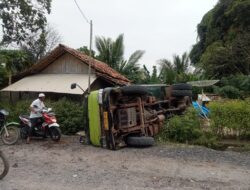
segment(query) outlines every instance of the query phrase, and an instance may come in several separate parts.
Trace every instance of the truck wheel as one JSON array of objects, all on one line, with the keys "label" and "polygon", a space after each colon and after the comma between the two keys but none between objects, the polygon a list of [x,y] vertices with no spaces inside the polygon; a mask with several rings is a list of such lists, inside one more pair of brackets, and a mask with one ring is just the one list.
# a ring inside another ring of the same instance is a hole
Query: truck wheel
[{"label": "truck wheel", "polygon": [[192,90],[192,85],[183,83],[178,83],[180,84],[176,84],[172,85],[172,89],[175,90]]},{"label": "truck wheel", "polygon": [[134,85],[132,86],[125,86],[120,88],[123,94],[126,95],[143,95],[148,94],[148,92],[146,88],[142,86]]},{"label": "truck wheel", "polygon": [[172,96],[177,97],[189,96],[190,98],[192,95],[192,91],[190,90],[172,90]]},{"label": "truck wheel", "polygon": [[142,136],[144,137],[132,136],[128,136],[126,140],[126,144],[129,146],[136,147],[148,147],[153,145],[154,143],[154,138],[152,137],[148,137]]}]

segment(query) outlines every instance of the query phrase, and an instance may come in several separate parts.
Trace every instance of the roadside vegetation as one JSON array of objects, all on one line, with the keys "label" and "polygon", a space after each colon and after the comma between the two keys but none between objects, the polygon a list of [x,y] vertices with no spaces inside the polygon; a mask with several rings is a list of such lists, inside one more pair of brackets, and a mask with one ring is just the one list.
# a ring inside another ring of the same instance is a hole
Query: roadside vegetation
[{"label": "roadside vegetation", "polygon": [[197,111],[191,107],[188,109],[184,115],[177,115],[169,119],[169,121],[166,121],[162,131],[158,136],[157,139],[160,142],[174,142],[190,144],[203,145],[212,148],[220,148],[220,142],[224,140],[250,140],[250,99],[242,100],[227,100],[229,99],[217,102],[212,102],[209,106],[211,113],[209,121],[200,118]]}]

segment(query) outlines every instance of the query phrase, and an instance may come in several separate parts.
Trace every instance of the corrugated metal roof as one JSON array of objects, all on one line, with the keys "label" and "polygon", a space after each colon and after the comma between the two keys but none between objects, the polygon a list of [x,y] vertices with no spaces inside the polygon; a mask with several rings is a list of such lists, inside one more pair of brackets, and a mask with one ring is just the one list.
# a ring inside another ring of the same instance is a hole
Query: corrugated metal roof
[{"label": "corrugated metal roof", "polygon": [[45,57],[37,62],[37,63],[27,70],[15,76],[14,77],[15,81],[28,75],[36,74],[40,72],[44,69],[50,64],[65,53],[69,53],[82,61],[87,64],[91,64],[92,69],[95,70],[96,75],[97,75],[101,76],[119,85],[126,85],[130,84],[130,80],[125,77],[115,70],[110,67],[105,63],[98,60],[94,59],[83,53],[71,48],[61,44],[57,47],[50,53]]},{"label": "corrugated metal roof", "polygon": [[[87,90],[88,86],[88,75],[86,74],[38,74],[36,75],[28,76],[22,79],[3,89],[1,90],[4,91],[19,91],[46,92],[54,92],[58,93],[77,94],[83,94],[82,90],[78,89],[80,88],[72,89],[70,88],[71,84],[76,82],[85,90]],[[91,83],[97,78],[93,75],[91,75]]]}]

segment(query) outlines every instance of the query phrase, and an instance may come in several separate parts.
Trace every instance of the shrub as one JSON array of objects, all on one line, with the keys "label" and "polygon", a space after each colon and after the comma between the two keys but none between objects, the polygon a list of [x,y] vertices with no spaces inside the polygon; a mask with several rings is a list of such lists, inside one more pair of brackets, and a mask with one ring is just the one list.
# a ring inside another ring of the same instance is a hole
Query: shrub
[{"label": "shrub", "polygon": [[240,99],[250,96],[250,75],[237,75],[235,76],[223,77],[216,88],[214,90],[215,93],[218,93],[223,96],[227,98],[233,99],[242,98]]},{"label": "shrub", "polygon": [[68,100],[65,98],[62,99],[56,102],[53,102],[51,103],[51,107],[55,110],[56,116],[61,127],[63,133],[66,134],[74,134],[80,130],[83,130],[84,126],[84,117],[83,106],[82,106],[78,103]]},{"label": "shrub", "polygon": [[233,136],[231,137],[249,138],[250,130],[250,100],[248,99],[246,100],[230,100],[219,102],[212,102],[210,105],[211,113],[212,127],[214,132],[222,137],[226,137]]},{"label": "shrub", "polygon": [[211,138],[213,134],[202,129],[200,119],[197,112],[194,108],[190,107],[186,112],[185,115],[181,115],[181,116],[177,115],[169,119],[165,124],[162,131],[161,132],[157,137],[159,141],[171,141],[183,143],[196,144],[203,145],[207,145],[213,144],[213,143],[216,138],[216,137]]},{"label": "shrub", "polygon": [[29,114],[29,106],[31,103],[31,101],[26,100],[24,101],[20,101],[14,104],[9,103],[9,101],[4,101],[2,102],[1,100],[0,105],[0,109],[5,109],[10,112],[8,113],[10,114],[7,118],[8,123],[9,122],[12,121],[19,122],[19,118],[18,120],[19,115],[24,114]]},{"label": "shrub", "polygon": [[227,98],[234,99],[241,98],[243,97],[243,93],[237,88],[233,86],[227,85],[228,86],[224,86],[218,89],[218,93],[224,97]]}]

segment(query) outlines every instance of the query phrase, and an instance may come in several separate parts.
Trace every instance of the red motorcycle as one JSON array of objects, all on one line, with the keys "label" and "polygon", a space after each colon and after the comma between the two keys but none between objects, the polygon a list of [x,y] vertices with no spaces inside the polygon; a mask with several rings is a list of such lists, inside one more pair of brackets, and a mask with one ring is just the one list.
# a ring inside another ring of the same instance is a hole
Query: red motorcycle
[{"label": "red motorcycle", "polygon": [[[33,127],[32,136],[37,137],[41,137],[45,138],[48,136],[50,136],[53,141],[59,141],[61,137],[61,132],[60,127],[55,116],[55,113],[51,111],[53,110],[50,108],[46,109],[44,109],[40,111],[42,115],[40,121],[38,121],[37,125]],[[30,119],[29,116],[25,115],[21,115],[19,116],[20,122],[20,135],[22,139],[26,139],[28,136],[31,125]]]}]

